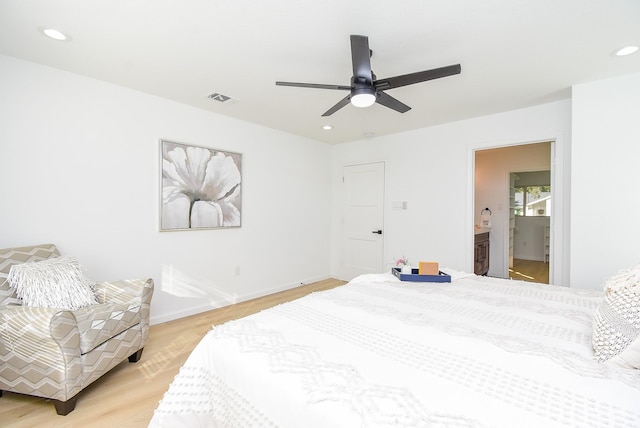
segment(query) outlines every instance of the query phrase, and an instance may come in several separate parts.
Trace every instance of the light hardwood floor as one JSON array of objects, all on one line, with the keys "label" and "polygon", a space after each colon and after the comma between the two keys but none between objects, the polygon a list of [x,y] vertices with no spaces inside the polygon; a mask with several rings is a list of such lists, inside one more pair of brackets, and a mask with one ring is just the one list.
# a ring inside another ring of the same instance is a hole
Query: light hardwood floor
[{"label": "light hardwood floor", "polygon": [[513,268],[509,270],[510,277],[514,279],[549,284],[549,264],[541,261],[535,261],[520,259],[514,259],[513,264]]},{"label": "light hardwood floor", "polygon": [[136,363],[123,362],[84,390],[79,394],[75,410],[66,416],[58,416],[52,403],[44,399],[5,392],[0,399],[0,427],[143,427],[147,426],[159,401],[195,346],[212,326],[249,315],[284,302],[302,297],[314,291],[327,290],[346,283],[342,281],[330,279],[256,299],[173,321],[151,326],[149,338],[140,361]]}]

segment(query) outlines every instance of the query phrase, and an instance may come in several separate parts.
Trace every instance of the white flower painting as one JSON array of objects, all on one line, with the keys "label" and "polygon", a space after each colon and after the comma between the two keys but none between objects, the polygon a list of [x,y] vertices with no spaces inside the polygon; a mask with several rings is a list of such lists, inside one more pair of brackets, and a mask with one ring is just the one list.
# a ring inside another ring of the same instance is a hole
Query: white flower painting
[{"label": "white flower painting", "polygon": [[242,190],[241,164],[243,159],[241,154],[161,140],[162,166],[161,203],[161,230],[191,230],[234,227],[240,227],[242,206],[241,196]]}]

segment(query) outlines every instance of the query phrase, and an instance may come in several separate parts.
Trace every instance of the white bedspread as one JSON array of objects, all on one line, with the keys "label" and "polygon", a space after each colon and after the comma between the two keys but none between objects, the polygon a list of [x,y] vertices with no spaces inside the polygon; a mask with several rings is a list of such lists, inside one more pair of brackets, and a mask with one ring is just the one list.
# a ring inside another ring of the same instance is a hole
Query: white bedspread
[{"label": "white bedspread", "polygon": [[453,283],[437,284],[401,282],[390,274],[362,276],[339,288],[317,293],[213,328],[193,351],[157,408],[149,426],[156,427],[465,427],[640,427],[640,370],[610,368],[594,362],[591,344],[592,318],[602,293],[453,273]]}]

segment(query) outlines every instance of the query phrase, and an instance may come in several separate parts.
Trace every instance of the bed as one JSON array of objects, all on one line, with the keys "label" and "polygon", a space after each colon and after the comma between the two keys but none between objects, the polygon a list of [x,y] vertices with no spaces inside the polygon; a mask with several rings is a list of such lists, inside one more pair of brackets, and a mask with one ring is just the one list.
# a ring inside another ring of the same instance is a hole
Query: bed
[{"label": "bed", "polygon": [[482,277],[449,270],[453,282],[436,284],[401,281],[389,274],[363,275],[338,288],[320,292],[212,328],[193,351],[155,410],[150,427],[547,427],[640,427],[640,369],[596,362],[592,340],[594,320],[605,298],[602,292]]}]

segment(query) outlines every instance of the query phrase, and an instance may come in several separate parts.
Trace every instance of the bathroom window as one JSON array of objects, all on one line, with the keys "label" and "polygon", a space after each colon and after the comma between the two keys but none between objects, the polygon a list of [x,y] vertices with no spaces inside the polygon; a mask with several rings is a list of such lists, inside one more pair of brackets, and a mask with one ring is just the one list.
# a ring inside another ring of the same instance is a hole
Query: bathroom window
[{"label": "bathroom window", "polygon": [[514,196],[514,206],[513,208],[516,216],[551,216],[551,190],[550,186],[527,186],[525,187],[515,187]]}]

